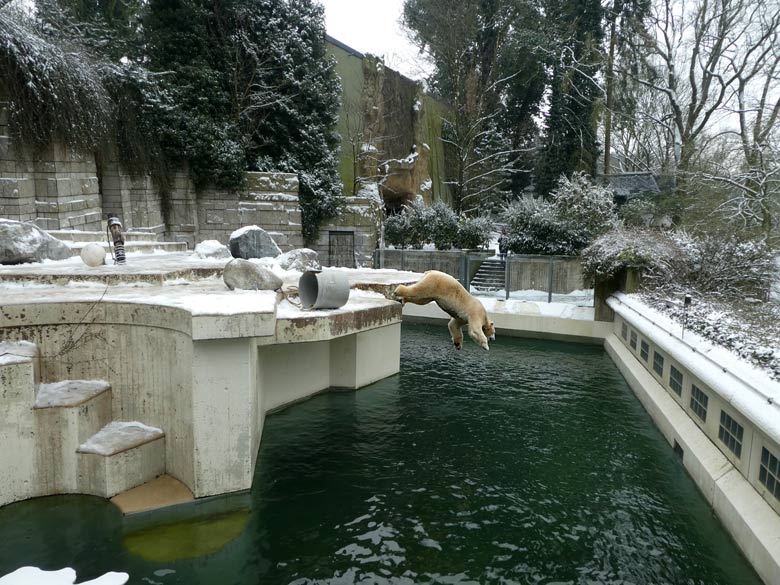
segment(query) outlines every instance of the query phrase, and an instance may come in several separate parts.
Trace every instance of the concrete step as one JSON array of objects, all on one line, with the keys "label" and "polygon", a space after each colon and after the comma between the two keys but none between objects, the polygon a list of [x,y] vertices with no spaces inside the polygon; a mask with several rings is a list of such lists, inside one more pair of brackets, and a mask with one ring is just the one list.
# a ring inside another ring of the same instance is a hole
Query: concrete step
[{"label": "concrete step", "polygon": [[164,433],[160,428],[151,427],[135,421],[128,422],[112,421],[78,447],[79,460],[78,465],[80,486],[82,491],[108,498],[152,480],[165,472],[165,450]]},{"label": "concrete step", "polygon": [[479,269],[470,283],[470,286],[477,290],[484,291],[496,291],[504,288],[505,284],[505,262],[498,260],[485,260],[480,265]]},{"label": "concrete step", "polygon": [[[40,353],[36,344],[28,341],[2,341],[0,344],[0,367],[6,367],[17,366],[24,371],[29,370],[33,387],[39,381]],[[0,385],[4,382],[0,379]]]},{"label": "concrete step", "polygon": [[31,408],[35,399],[35,385],[38,379],[38,349],[35,344],[23,341],[0,341],[0,506],[19,500],[39,495],[35,481],[36,460],[35,455],[36,431],[34,418]]},{"label": "concrete step", "polygon": [[[48,230],[47,233],[52,236],[67,243],[70,242],[92,242],[107,243],[107,236],[105,231],[63,230]],[[149,231],[129,231],[123,233],[126,242],[137,241],[155,241],[159,239],[159,234]]]},{"label": "concrete step", "polygon": [[[159,251],[168,252],[180,252],[187,251],[187,246],[186,242],[162,242],[148,240],[150,241],[129,241],[125,243],[125,253],[133,252],[152,253]],[[109,253],[109,246],[107,242],[66,242],[74,256],[79,255],[84,246],[91,243],[98,243]]]},{"label": "concrete step", "polygon": [[54,383],[42,383],[38,387],[33,411],[39,431],[38,444],[40,468],[46,470],[45,477],[40,479],[46,487],[46,493],[78,493],[79,489],[77,449],[81,444],[111,421],[112,399],[110,383],[103,381],[66,380]]}]

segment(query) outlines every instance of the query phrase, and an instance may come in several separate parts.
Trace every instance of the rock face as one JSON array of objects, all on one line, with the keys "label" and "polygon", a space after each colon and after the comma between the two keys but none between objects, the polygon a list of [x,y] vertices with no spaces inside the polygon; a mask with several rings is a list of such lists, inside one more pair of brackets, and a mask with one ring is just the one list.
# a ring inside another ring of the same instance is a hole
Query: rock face
[{"label": "rock face", "polygon": [[70,258],[72,254],[70,248],[64,243],[49,235],[34,225],[0,218],[0,264],[16,264],[34,262],[39,262],[45,259],[58,260]]},{"label": "rock face", "polygon": [[243,259],[237,258],[229,262],[225,267],[223,273],[223,281],[230,290],[238,289],[245,290],[276,290],[280,289],[283,283],[281,279],[268,269]]},{"label": "rock face", "polygon": [[281,254],[281,250],[271,236],[264,230],[257,226],[247,226],[237,230],[231,234],[229,242],[229,247],[231,255],[235,258],[239,258],[248,259],[252,258],[275,257]]},{"label": "rock face", "polygon": [[230,258],[231,254],[229,248],[216,240],[205,240],[196,245],[194,249],[194,254],[199,258],[204,259],[211,258],[215,259]]},{"label": "rock face", "polygon": [[276,258],[276,261],[282,269],[303,272],[307,270],[319,270],[321,266],[318,260],[318,252],[307,248],[302,248],[289,251]]}]

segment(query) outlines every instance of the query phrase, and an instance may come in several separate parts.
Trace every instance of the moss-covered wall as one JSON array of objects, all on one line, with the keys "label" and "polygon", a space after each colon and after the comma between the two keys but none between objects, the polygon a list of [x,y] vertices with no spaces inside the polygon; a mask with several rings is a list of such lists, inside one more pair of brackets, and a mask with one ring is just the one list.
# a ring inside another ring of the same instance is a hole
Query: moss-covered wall
[{"label": "moss-covered wall", "polygon": [[[356,192],[356,177],[382,182],[382,174],[391,174],[384,181],[385,185],[402,185],[402,191],[409,191],[409,195],[421,194],[429,204],[436,200],[450,200],[446,182],[446,158],[441,136],[441,118],[447,114],[446,106],[423,93],[420,84],[384,66],[383,60],[371,55],[364,55],[328,36],[328,49],[336,60],[336,71],[342,81],[342,103],[337,131],[341,134],[340,172],[346,196]],[[406,164],[383,166],[383,162],[404,159],[415,152],[417,156],[412,165]]]},{"label": "moss-covered wall", "polygon": [[355,176],[355,149],[361,147],[359,138],[362,131],[362,111],[361,98],[364,84],[363,71],[363,55],[328,37],[327,48],[336,61],[336,73],[340,77],[342,86],[342,99],[337,130],[341,137],[341,150],[339,158],[339,170],[344,186],[344,193],[352,196]]}]

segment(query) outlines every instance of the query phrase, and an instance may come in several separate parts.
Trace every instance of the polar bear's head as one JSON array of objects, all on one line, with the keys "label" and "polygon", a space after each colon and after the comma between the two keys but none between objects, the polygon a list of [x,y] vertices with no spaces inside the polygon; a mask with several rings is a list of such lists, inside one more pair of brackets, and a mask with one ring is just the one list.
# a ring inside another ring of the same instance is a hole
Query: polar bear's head
[{"label": "polar bear's head", "polygon": [[483,324],[482,330],[485,336],[491,341],[495,341],[495,329],[493,321],[488,321],[484,326]]}]

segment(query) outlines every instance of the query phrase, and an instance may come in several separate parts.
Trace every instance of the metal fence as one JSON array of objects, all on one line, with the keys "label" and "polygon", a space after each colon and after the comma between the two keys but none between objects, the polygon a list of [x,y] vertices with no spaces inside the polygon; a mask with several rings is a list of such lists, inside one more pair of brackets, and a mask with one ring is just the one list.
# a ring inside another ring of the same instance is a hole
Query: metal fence
[{"label": "metal fence", "polygon": [[[479,294],[508,299],[512,296],[534,301],[592,303],[592,293],[586,288],[580,258],[575,256],[551,256],[516,254],[509,253],[506,259],[503,284],[492,291],[471,291]],[[436,251],[420,250],[377,249],[375,253],[374,266],[422,273],[428,270],[438,270],[451,275],[460,281],[467,290],[483,262],[489,259],[495,261],[493,251],[469,250]],[[584,291],[577,296],[576,291]]]}]

